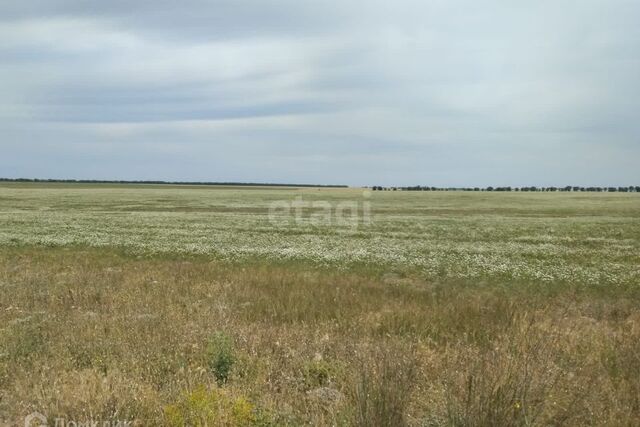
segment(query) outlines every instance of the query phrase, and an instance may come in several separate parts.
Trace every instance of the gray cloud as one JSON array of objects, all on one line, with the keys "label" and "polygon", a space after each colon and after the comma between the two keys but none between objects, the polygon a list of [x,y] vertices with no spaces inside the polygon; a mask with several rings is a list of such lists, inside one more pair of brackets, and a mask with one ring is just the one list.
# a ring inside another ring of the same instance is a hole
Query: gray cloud
[{"label": "gray cloud", "polygon": [[640,50],[640,4],[627,0],[573,2],[543,1],[525,5],[498,0],[483,2],[459,1],[275,1],[118,1],[100,2],[50,0],[23,2],[6,0],[0,4],[0,175],[81,178],[271,181],[365,184],[497,185],[636,185],[640,177],[634,160],[640,153],[640,125],[635,117],[640,106]]}]

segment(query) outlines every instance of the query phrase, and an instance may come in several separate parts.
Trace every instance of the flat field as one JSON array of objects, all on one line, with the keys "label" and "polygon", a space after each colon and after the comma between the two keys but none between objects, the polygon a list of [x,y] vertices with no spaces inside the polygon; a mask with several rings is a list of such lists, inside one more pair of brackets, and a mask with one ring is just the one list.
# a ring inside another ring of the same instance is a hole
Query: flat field
[{"label": "flat field", "polygon": [[19,184],[0,184],[0,424],[19,425],[33,410],[66,421],[130,421],[139,425],[413,425],[639,425],[640,414],[640,194],[615,193],[370,192],[359,189],[215,187],[142,185]]}]

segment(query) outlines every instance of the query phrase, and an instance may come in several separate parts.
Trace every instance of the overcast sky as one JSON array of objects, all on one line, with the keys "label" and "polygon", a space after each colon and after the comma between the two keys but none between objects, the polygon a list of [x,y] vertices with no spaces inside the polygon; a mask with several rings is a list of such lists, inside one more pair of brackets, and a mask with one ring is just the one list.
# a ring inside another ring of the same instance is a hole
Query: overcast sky
[{"label": "overcast sky", "polygon": [[0,177],[188,180],[316,183],[362,185],[640,185],[640,4],[637,0],[525,1],[337,0],[187,0],[177,1],[147,0],[1,0],[0,5]]}]

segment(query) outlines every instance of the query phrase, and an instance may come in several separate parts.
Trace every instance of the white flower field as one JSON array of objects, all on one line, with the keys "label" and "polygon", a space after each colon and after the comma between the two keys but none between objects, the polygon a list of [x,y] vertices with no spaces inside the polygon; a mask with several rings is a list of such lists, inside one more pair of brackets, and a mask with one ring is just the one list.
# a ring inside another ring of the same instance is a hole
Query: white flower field
[{"label": "white flower field", "polygon": [[272,202],[299,199],[337,204],[345,200],[361,203],[363,191],[354,189],[320,189],[176,188],[117,188],[106,186],[90,188],[61,187],[52,189],[0,186],[0,245],[83,246],[120,248],[133,253],[199,254],[236,261],[252,258],[285,261],[301,261],[338,268],[362,264],[379,268],[419,271],[425,278],[505,279],[530,282],[565,282],[583,285],[622,286],[640,283],[640,197],[636,194],[544,193],[540,194],[428,192],[373,192],[367,200],[371,206],[371,222],[365,224],[361,218],[347,218],[349,223],[311,221],[315,210],[306,207],[301,218],[286,216],[275,222],[268,214]]}]

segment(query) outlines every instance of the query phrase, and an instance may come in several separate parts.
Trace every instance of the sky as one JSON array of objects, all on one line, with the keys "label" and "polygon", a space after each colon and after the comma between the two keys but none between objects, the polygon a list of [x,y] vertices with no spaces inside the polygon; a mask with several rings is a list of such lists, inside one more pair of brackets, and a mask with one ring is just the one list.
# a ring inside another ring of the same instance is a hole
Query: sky
[{"label": "sky", "polygon": [[637,0],[525,1],[501,0],[183,0],[179,2],[159,0],[1,0],[0,5],[0,177],[302,183],[364,185],[490,186],[640,185],[640,4]]}]

